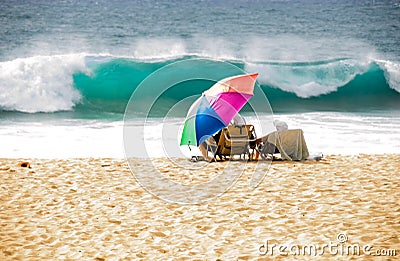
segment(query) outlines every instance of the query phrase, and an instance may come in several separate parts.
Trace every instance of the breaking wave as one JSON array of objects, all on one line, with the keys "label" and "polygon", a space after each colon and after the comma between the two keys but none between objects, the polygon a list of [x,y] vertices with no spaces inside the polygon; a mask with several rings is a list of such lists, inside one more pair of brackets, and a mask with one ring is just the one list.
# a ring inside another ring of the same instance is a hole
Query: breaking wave
[{"label": "breaking wave", "polygon": [[[0,63],[0,110],[5,111],[14,111],[31,113],[88,110],[102,112],[107,111],[119,113],[123,113],[126,105],[133,91],[146,77],[160,68],[175,62],[191,58],[200,58],[195,55],[176,56],[160,59],[139,59],[131,57],[119,57],[97,54],[73,54],[25,57]],[[249,73],[258,72],[259,76],[258,81],[269,100],[274,111],[282,111],[293,112],[300,110],[361,110],[367,108],[400,108],[400,64],[391,61],[381,60],[359,60],[345,57],[330,60],[309,62],[282,62],[260,61],[255,62],[240,60],[225,60]],[[200,93],[206,86],[197,87],[195,82],[190,90],[184,90],[187,96]],[[167,100],[182,99],[182,93],[178,91],[168,95]],[[205,69],[200,67],[192,67],[186,69],[200,71]],[[226,76],[229,72],[220,71],[221,78]]]}]

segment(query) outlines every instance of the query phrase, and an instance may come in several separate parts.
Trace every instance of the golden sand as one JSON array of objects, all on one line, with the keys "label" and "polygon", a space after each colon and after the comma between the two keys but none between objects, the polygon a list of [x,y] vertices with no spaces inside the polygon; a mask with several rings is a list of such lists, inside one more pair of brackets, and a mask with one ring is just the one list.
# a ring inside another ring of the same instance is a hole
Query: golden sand
[{"label": "golden sand", "polygon": [[[248,190],[249,175],[245,173],[231,189],[211,202],[204,204],[182,206],[168,203],[148,193],[136,182],[125,161],[121,159],[76,159],[60,160],[26,159],[0,159],[0,260],[42,260],[53,259],[88,260],[163,260],[167,259],[190,260],[248,260],[272,258],[310,259],[309,255],[300,252],[305,246],[330,244],[346,247],[361,246],[360,256],[353,250],[342,252],[337,248],[318,249],[317,255],[322,255],[323,259],[365,258],[366,254],[361,250],[365,246],[371,246],[368,253],[400,256],[400,155],[359,155],[355,156],[329,156],[318,162],[273,162],[268,172],[268,164],[260,165],[267,173],[266,177],[256,189]],[[204,182],[229,163],[212,163],[200,169],[198,175],[174,172],[174,165],[166,159],[158,159],[154,164],[158,165],[166,177],[181,182]],[[135,171],[150,172],[148,167],[149,161],[135,160]],[[292,248],[280,251],[276,248],[271,251],[271,244],[285,245]],[[186,164],[200,164],[182,160]],[[338,237],[345,242],[338,244]],[[255,165],[249,164],[246,168],[250,169]]]}]

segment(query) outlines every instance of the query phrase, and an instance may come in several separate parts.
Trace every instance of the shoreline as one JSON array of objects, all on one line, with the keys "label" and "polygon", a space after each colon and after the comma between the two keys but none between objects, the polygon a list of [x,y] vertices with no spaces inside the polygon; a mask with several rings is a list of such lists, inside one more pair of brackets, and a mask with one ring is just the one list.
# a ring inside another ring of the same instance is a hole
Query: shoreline
[{"label": "shoreline", "polygon": [[[245,171],[233,187],[208,203],[192,205],[170,204],[150,194],[136,182],[125,159],[104,158],[52,159],[14,158],[0,159],[0,174],[2,178],[0,193],[0,260],[42,260],[63,258],[108,260],[113,259],[153,259],[174,257],[179,260],[198,258],[251,260],[264,257],[287,257],[286,253],[296,259],[309,259],[309,255],[293,255],[289,252],[280,253],[270,248],[271,244],[280,245],[307,246],[311,244],[338,244],[339,235],[347,237],[342,245],[359,246],[372,245],[372,251],[397,249],[396,256],[400,256],[400,209],[398,205],[400,198],[400,154],[361,154],[351,156],[327,155],[320,161],[293,162],[285,161],[273,161],[260,185],[253,190],[248,189],[249,173]],[[174,165],[165,159],[157,159],[156,163],[166,176],[174,180],[188,182],[203,182],[227,163],[212,163],[195,171],[196,175],[174,171]],[[149,175],[148,160],[134,159],[136,170]],[[333,254],[326,249],[322,256],[336,259],[339,253]],[[18,167],[23,160],[29,162],[31,168]],[[232,162],[233,169],[239,166],[241,162]],[[362,250],[359,256],[368,256]],[[185,159],[183,165],[192,163]]]}]

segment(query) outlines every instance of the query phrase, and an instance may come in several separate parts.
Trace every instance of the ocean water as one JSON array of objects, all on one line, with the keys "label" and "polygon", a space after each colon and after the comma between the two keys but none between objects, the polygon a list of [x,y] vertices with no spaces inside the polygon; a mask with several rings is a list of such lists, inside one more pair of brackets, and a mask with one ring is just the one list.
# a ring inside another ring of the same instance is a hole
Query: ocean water
[{"label": "ocean water", "polygon": [[[170,73],[183,77],[187,74],[206,74],[211,69],[199,61],[207,60],[227,63],[244,72],[259,73],[258,84],[267,97],[275,118],[286,121],[290,128],[303,128],[310,152],[351,154],[366,153],[400,153],[400,0],[343,1],[270,0],[258,1],[22,1],[14,0],[0,3],[0,157],[124,157],[123,123],[125,108],[132,94],[148,76],[167,66],[193,59],[191,66]],[[170,111],[177,104],[189,97],[196,97],[215,82],[203,79],[180,83],[167,92],[160,94],[157,107],[148,116],[145,111],[136,111],[138,120],[130,119],[134,128],[141,129],[140,123],[143,116],[150,117],[146,132],[151,156],[163,156],[166,146],[175,146],[179,139],[176,130],[165,137],[158,135],[164,126],[175,126],[178,131],[183,122],[187,109]],[[233,75],[235,71],[216,66],[212,68],[211,80]],[[145,95],[140,102],[152,102]],[[143,156],[143,151],[138,151],[136,156]],[[149,86],[148,93],[156,92]],[[171,156],[182,156],[178,151]],[[161,78],[157,81],[161,84],[165,79]],[[261,112],[260,117],[268,117]]]}]

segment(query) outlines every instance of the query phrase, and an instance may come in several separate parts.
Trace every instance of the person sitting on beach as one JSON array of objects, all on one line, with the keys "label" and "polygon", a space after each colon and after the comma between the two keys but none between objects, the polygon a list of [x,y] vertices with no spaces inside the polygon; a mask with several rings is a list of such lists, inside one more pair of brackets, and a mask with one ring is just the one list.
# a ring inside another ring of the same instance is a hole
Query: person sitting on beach
[{"label": "person sitting on beach", "polygon": [[277,131],[288,130],[288,124],[286,122],[278,120],[274,120],[274,125],[277,130]]},{"label": "person sitting on beach", "polygon": [[[278,132],[281,131],[288,130],[288,124],[286,122],[278,120],[274,120],[273,124]],[[258,138],[256,141],[257,144],[261,143],[263,141],[267,140],[269,135],[272,133],[270,133],[266,135]]]},{"label": "person sitting on beach", "polygon": [[[208,158],[207,147],[207,142],[210,144],[212,144],[217,147],[221,136],[222,134],[223,129],[220,130],[212,136],[211,136],[204,142],[199,146],[200,151],[202,154],[204,158],[204,159],[209,160]],[[246,122],[244,118],[238,113],[237,113],[231,121],[229,125],[240,126],[245,126],[246,124]],[[253,133],[251,139],[254,139]],[[255,141],[252,141],[254,144],[255,147]]]}]

